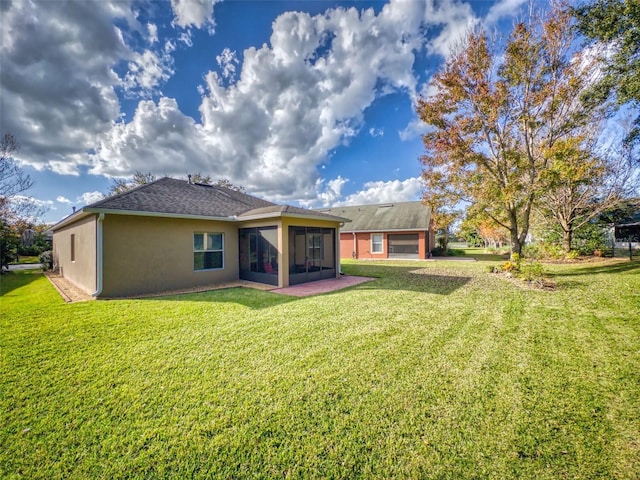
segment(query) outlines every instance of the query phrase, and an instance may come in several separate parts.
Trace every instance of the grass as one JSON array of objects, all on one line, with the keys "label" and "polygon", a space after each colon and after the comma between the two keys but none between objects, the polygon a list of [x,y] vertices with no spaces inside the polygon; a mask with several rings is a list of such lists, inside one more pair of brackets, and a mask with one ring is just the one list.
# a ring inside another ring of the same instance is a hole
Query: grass
[{"label": "grass", "polygon": [[38,256],[19,256],[18,260],[16,261],[9,262],[10,265],[27,264],[41,263],[40,262]]},{"label": "grass", "polygon": [[97,301],[65,305],[41,273],[17,272],[1,276],[0,355],[0,478],[452,478],[608,478],[631,479],[640,477],[640,263],[609,260],[597,264],[548,266],[558,286],[555,292],[534,291],[485,272],[488,262],[346,262],[345,273],[380,277],[374,281],[338,292],[300,299],[243,288],[144,300]]}]

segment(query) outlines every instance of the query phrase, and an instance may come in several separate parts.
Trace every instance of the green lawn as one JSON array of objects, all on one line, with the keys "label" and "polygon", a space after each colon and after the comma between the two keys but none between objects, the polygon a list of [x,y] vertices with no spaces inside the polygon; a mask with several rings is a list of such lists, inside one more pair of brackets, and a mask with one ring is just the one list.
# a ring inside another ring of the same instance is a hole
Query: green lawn
[{"label": "green lawn", "polygon": [[485,271],[490,262],[347,262],[344,272],[381,278],[343,291],[300,299],[244,288],[162,298],[65,304],[41,273],[30,272],[5,274],[0,278],[0,478],[353,478],[637,479],[640,475],[640,262],[608,260],[597,264],[549,266],[558,286],[555,292],[530,290]]},{"label": "green lawn", "polygon": [[10,262],[8,263],[11,265],[25,264],[29,264],[40,263],[38,256],[19,256],[19,260]]}]

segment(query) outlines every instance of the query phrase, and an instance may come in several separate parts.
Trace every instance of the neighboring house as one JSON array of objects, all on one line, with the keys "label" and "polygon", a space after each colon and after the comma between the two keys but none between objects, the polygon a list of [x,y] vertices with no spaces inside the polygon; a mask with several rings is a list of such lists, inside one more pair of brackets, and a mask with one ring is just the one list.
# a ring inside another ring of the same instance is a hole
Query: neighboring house
[{"label": "neighboring house", "polygon": [[64,277],[80,288],[96,297],[121,297],[210,285],[243,279],[281,287],[339,276],[339,227],[348,219],[296,207],[276,204],[223,187],[202,185],[170,178],[163,178],[119,195],[109,197],[78,210],[52,227],[54,263]]},{"label": "neighboring house", "polygon": [[424,259],[429,257],[430,251],[434,248],[435,236],[430,209],[420,201],[410,202],[390,203],[386,204],[337,207],[329,209],[318,209],[318,212],[351,219],[340,231],[340,248],[341,258],[372,259],[399,258]]}]

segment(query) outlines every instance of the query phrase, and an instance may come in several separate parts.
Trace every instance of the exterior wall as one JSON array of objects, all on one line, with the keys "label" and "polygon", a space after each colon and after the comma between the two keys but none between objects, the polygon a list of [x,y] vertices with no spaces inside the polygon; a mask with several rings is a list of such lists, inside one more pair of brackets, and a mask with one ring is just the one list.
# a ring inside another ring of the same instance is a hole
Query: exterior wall
[{"label": "exterior wall", "polygon": [[[233,223],[198,220],[107,214],[103,221],[103,297],[120,297],[234,281],[239,278],[238,257],[238,225]],[[193,235],[195,232],[224,233],[224,269],[194,271]]]},{"label": "exterior wall", "polygon": [[[88,293],[96,292],[96,244],[97,215],[93,215],[79,220],[72,224],[55,231],[53,235],[53,250],[54,262],[63,276],[79,288]],[[71,260],[71,240],[73,234],[75,239],[75,260]]]},{"label": "exterior wall", "polygon": [[[359,259],[384,259],[388,258],[388,234],[418,234],[419,258],[424,259],[428,258],[430,250],[434,247],[435,237],[433,230],[429,230],[428,232],[424,231],[379,232],[355,232],[355,250],[356,254],[354,255],[354,232],[344,232],[340,233],[340,251],[342,259],[356,258]],[[371,253],[371,235],[381,233],[383,236],[383,249],[382,253]],[[429,242],[427,246],[427,234]]]}]

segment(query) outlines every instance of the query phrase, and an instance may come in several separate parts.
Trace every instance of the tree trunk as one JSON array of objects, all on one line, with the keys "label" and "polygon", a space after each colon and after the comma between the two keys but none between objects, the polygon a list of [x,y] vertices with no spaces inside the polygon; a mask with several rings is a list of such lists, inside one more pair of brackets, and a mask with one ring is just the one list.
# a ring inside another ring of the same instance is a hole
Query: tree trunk
[{"label": "tree trunk", "polygon": [[566,253],[568,253],[571,251],[572,239],[572,230],[564,230],[563,233],[563,248]]},{"label": "tree trunk", "polygon": [[515,209],[511,208],[509,214],[510,223],[510,227],[511,253],[521,256],[522,252],[522,244],[518,229],[518,221],[517,214]]},{"label": "tree trunk", "polygon": [[511,252],[512,254],[516,253],[521,256],[522,254],[522,244],[519,237],[518,233],[517,228],[511,228],[510,230],[511,248]]}]

